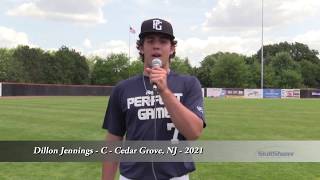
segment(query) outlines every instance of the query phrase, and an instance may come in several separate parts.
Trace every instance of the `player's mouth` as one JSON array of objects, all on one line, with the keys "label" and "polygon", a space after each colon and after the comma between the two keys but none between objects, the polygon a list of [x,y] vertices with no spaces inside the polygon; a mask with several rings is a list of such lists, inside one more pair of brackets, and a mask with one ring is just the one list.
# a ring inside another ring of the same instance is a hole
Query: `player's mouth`
[{"label": "player's mouth", "polygon": [[152,57],[155,58],[160,58],[161,56],[161,54],[159,53],[156,53],[152,54]]}]

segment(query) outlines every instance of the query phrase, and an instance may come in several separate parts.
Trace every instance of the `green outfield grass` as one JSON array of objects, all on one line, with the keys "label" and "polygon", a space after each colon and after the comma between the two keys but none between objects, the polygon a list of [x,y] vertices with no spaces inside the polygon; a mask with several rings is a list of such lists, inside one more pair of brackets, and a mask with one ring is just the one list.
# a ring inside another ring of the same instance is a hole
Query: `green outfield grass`
[{"label": "green outfield grass", "polygon": [[[207,127],[201,136],[201,140],[320,140],[320,100],[292,100],[268,99],[260,100],[238,99],[206,99],[205,106]],[[0,140],[103,140],[106,132],[101,127],[107,101],[106,97],[29,97],[25,98],[0,98]],[[197,170],[191,174],[191,179],[202,179],[206,180],[217,179],[223,180],[228,179],[300,179],[320,179],[320,163],[197,163]],[[0,179],[11,179],[15,180],[26,179],[34,180],[51,179],[100,179],[101,171],[101,163],[0,163]]]}]

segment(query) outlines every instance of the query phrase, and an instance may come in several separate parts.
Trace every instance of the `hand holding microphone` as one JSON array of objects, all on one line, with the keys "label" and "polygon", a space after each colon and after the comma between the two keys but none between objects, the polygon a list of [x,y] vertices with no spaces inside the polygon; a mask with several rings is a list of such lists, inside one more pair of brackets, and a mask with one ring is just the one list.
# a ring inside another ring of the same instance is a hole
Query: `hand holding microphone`
[{"label": "hand holding microphone", "polygon": [[148,68],[145,70],[148,72],[150,80],[151,83],[154,91],[157,92],[163,91],[166,87],[167,89],[167,72],[166,70],[162,68],[162,62],[159,58],[155,58],[154,60],[153,58],[151,65],[152,69]]}]

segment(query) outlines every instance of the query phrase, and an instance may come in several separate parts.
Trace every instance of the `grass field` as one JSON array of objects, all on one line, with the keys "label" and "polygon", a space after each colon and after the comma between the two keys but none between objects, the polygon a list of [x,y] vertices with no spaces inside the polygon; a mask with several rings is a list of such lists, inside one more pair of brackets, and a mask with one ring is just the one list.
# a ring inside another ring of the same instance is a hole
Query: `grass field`
[{"label": "grass field", "polygon": [[[275,99],[271,100],[225,99],[218,100],[206,99],[205,104],[207,127],[201,137],[202,140],[320,140],[320,100],[285,100]],[[107,101],[107,97],[35,97],[31,98],[0,98],[0,140],[103,140],[106,132],[101,127]],[[320,180],[320,163],[197,163],[197,170],[191,174],[191,179],[202,179],[206,180],[219,179],[291,179],[316,179]],[[101,169],[101,163],[0,163],[0,179],[10,179],[15,180],[26,179],[30,180],[45,179],[100,179]]]}]

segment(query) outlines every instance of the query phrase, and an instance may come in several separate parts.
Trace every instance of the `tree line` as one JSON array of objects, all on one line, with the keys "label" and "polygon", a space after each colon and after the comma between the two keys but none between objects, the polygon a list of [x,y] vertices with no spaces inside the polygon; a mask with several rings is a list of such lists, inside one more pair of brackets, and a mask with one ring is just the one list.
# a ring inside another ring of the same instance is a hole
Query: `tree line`
[{"label": "tree line", "polygon": [[[56,51],[45,51],[39,48],[32,48],[28,46],[19,46],[11,49],[5,48],[0,48],[0,81],[5,82],[34,83],[59,84],[81,84],[104,85],[114,85],[122,80],[143,72],[143,64],[141,60],[130,61],[126,54],[112,54],[106,57],[86,57],[73,49],[63,46]],[[320,67],[319,52],[311,49],[306,45],[298,42],[293,43],[281,42],[281,43],[264,46],[264,88],[320,88]],[[260,59],[261,49],[252,56],[247,56],[237,53],[219,52],[206,56],[201,62],[199,67],[192,67],[188,58],[175,57],[171,61],[170,69],[179,73],[194,75],[199,79],[203,87],[246,88],[260,88],[260,74],[261,64]]]}]

